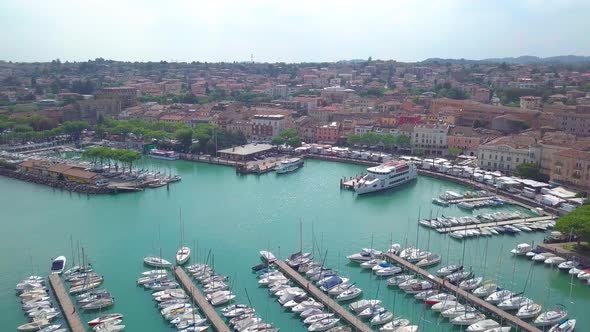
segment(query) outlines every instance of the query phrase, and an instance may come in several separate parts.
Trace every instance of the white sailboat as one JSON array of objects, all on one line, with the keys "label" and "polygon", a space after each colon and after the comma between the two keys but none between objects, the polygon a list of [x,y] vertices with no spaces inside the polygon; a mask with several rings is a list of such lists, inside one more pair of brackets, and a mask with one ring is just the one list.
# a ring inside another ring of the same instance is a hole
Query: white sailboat
[{"label": "white sailboat", "polygon": [[189,259],[190,258],[191,250],[189,247],[184,245],[184,227],[182,219],[181,212],[180,213],[181,235],[181,246],[176,253],[176,264],[178,265],[182,265],[186,263]]}]

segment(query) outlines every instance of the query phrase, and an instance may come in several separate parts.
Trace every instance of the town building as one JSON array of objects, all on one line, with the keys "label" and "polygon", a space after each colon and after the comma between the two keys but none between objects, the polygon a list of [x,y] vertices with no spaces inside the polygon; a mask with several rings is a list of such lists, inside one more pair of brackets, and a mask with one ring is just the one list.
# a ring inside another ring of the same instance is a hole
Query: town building
[{"label": "town building", "polygon": [[580,136],[590,136],[590,105],[578,105],[574,110],[570,110],[559,112],[554,113],[553,116],[555,120],[555,126],[565,132],[569,134]]},{"label": "town building", "polygon": [[443,125],[424,124],[422,125],[418,125],[414,127],[410,142],[412,149],[412,153],[419,154],[441,156],[446,155],[448,151],[448,138],[449,126]]},{"label": "town building", "polygon": [[134,87],[108,87],[100,90],[96,95],[96,99],[118,99],[121,103],[121,108],[125,108],[135,106],[137,102],[138,89]]},{"label": "town building", "polygon": [[330,144],[335,144],[339,141],[341,132],[341,125],[336,122],[332,122],[332,123],[319,126],[315,128],[315,140],[317,143]]},{"label": "town building", "polygon": [[536,143],[536,138],[528,135],[510,135],[498,137],[484,144],[480,145],[477,151],[477,155],[480,168],[492,171],[500,171],[506,174],[512,174],[518,165],[525,163],[531,163],[538,164],[540,160],[540,147]]},{"label": "town building", "polygon": [[274,138],[278,136],[283,130],[287,128],[287,121],[285,115],[277,114],[258,114],[253,116],[252,121],[252,140],[256,142],[270,142]]},{"label": "town building", "polygon": [[245,161],[250,160],[274,150],[274,146],[269,144],[251,143],[253,144],[248,144],[225,149],[218,151],[219,157],[223,159],[238,161]]},{"label": "town building", "polygon": [[542,106],[542,98],[537,96],[523,96],[521,97],[520,98],[520,108],[524,109],[535,110],[540,110]]},{"label": "town building", "polygon": [[577,188],[588,190],[590,189],[590,152],[573,149],[567,149],[555,153],[553,165],[550,176],[551,180],[556,182],[573,186]]}]

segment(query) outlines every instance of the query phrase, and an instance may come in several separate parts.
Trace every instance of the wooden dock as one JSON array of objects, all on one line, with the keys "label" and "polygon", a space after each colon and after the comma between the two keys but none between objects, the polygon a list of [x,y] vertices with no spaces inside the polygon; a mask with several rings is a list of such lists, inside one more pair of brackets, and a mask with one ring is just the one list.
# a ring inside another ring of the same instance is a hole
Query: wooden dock
[{"label": "wooden dock", "polygon": [[473,306],[483,310],[492,315],[502,324],[502,322],[506,322],[516,327],[520,331],[537,332],[541,332],[541,330],[515,316],[510,314],[466,291],[434,275],[423,269],[412,264],[396,255],[387,253],[383,255],[388,260],[407,270],[420,275],[424,278],[437,284],[440,289],[443,289],[452,294],[456,294],[457,298],[462,298]]},{"label": "wooden dock", "polygon": [[56,300],[69,327],[72,332],[85,332],[86,330],[78,315],[75,310],[75,308],[58,274],[51,274],[49,277],[49,281],[51,288],[55,294]]},{"label": "wooden dock", "polygon": [[215,331],[222,332],[230,332],[231,330],[221,318],[212,306],[186,273],[181,267],[175,265],[173,272],[177,280],[185,291],[190,295],[193,300],[203,313]]},{"label": "wooden dock", "polygon": [[491,222],[476,224],[437,228],[436,230],[441,233],[444,233],[463,230],[478,229],[484,227],[489,227],[509,225],[528,223],[543,221],[548,221],[556,218],[553,216],[541,216],[539,217],[533,217],[529,218],[508,220],[495,222]]},{"label": "wooden dock", "polygon": [[277,260],[274,263],[281,272],[287,277],[295,282],[300,287],[307,290],[310,295],[325,306],[330,311],[334,313],[338,316],[348,325],[353,328],[353,331],[368,332],[372,332],[373,330],[350,312],[324,293],[311,282],[306,279],[296,271],[283,261]]}]

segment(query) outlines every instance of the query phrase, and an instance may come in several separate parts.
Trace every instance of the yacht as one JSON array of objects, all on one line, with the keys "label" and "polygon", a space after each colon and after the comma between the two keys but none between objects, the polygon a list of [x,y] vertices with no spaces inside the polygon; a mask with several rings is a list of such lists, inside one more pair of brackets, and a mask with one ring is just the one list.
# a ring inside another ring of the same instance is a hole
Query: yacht
[{"label": "yacht", "polygon": [[348,256],[347,257],[350,261],[360,263],[369,261],[374,259],[380,255],[381,255],[381,251],[376,250],[371,248],[363,248],[361,252],[360,253],[356,253]]},{"label": "yacht", "polygon": [[373,167],[367,169],[368,174],[365,175],[355,184],[354,189],[357,194],[364,194],[377,191],[389,189],[417,178],[416,166],[410,162],[392,160],[380,165]]},{"label": "yacht", "polygon": [[290,158],[281,161],[280,164],[275,167],[275,172],[276,170],[277,174],[281,174],[290,172],[294,171],[303,166],[304,163],[302,158]]},{"label": "yacht", "polygon": [[152,158],[166,160],[178,160],[179,158],[179,154],[173,151],[161,150],[155,149],[151,149],[148,155],[148,156]]},{"label": "yacht", "polygon": [[66,257],[64,256],[60,256],[54,259],[53,259],[51,267],[51,273],[54,274],[61,274],[65,268],[66,264]]},{"label": "yacht", "polygon": [[522,244],[518,244],[516,248],[512,249],[511,252],[514,255],[524,255],[528,252],[531,251],[532,247],[527,243],[520,243]]}]

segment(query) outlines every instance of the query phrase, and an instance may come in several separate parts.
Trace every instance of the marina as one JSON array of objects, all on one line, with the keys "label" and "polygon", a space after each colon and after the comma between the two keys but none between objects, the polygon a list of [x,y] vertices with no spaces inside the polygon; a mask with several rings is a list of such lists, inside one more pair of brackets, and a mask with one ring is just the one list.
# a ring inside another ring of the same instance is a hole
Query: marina
[{"label": "marina", "polygon": [[372,329],[355,316],[332,299],[294,270],[283,261],[277,260],[272,263],[283,273],[290,279],[294,281],[300,287],[308,292],[317,300],[327,307],[330,311],[335,313],[338,316],[356,331],[367,332],[373,331]]},{"label": "marina", "polygon": [[220,332],[231,332],[230,328],[225,323],[217,313],[211,304],[207,300],[200,290],[195,286],[190,278],[182,268],[176,265],[173,269],[173,273],[176,279],[184,290],[187,292],[211,324],[214,330]]},{"label": "marina", "polygon": [[534,332],[541,332],[541,330],[534,326],[518,318],[470,293],[434,275],[429,272],[414,265],[396,255],[385,253],[385,258],[397,264],[405,269],[421,276],[425,279],[436,283],[439,288],[445,289],[470,303],[475,307],[481,308],[503,321],[507,321],[512,325],[523,331]]},{"label": "marina", "polygon": [[488,227],[509,225],[513,225],[527,223],[532,223],[537,222],[554,220],[556,218],[553,216],[538,216],[540,217],[535,217],[511,220],[492,222],[476,224],[466,225],[461,226],[447,227],[437,228],[437,232],[444,233],[464,230],[475,229],[479,229],[484,227]]},{"label": "marina", "polygon": [[76,311],[74,306],[60,278],[59,274],[50,274],[48,280],[49,278],[49,283],[55,295],[56,300],[69,327],[72,332],[85,332],[86,330]]},{"label": "marina", "polygon": [[[376,247],[388,247],[392,237],[403,244],[406,233],[410,238],[421,228],[418,246],[443,255],[443,262],[463,262],[477,274],[487,276],[515,290],[523,290],[529,269],[534,269],[525,294],[550,308],[557,303],[567,303],[570,315],[578,320],[577,329],[583,331],[589,322],[583,313],[590,294],[587,284],[575,283],[571,305],[568,299],[570,293],[569,278],[557,275],[562,272],[542,264],[513,264],[508,251],[520,242],[541,243],[546,233],[530,232],[501,237],[481,237],[462,242],[450,241],[450,254],[447,254],[448,236],[430,231],[430,241],[417,222],[421,206],[422,218],[431,207],[433,194],[447,191],[464,192],[467,187],[423,176],[397,189],[368,196],[339,191],[334,185],[342,174],[360,174],[367,167],[306,159],[306,166],[288,175],[236,176],[233,168],[183,161],[167,161],[144,159],[136,167],[164,170],[171,166],[171,172],[182,176],[184,180],[168,190],[148,190],[131,195],[88,197],[0,177],[0,185],[11,191],[10,197],[5,196],[0,199],[0,207],[7,211],[6,220],[19,220],[19,223],[7,223],[3,239],[4,246],[33,255],[35,270],[47,271],[47,261],[56,254],[69,251],[69,244],[58,241],[46,241],[45,238],[65,238],[63,230],[82,240],[93,254],[93,265],[101,274],[119,277],[109,280],[108,289],[118,296],[115,307],[105,309],[103,313],[125,312],[125,321],[130,330],[172,331],[170,324],[161,317],[144,289],[134,286],[137,275],[146,269],[137,262],[148,252],[155,253],[154,242],[162,244],[162,257],[172,262],[179,247],[178,207],[182,206],[186,240],[198,239],[199,246],[210,248],[215,252],[215,269],[228,273],[239,286],[233,290],[239,298],[247,299],[245,287],[254,308],[283,331],[298,331],[304,328],[303,322],[279,306],[269,302],[268,289],[256,287],[255,276],[250,273],[252,254],[261,248],[269,248],[274,252],[292,252],[298,249],[299,224],[302,219],[306,229],[315,228],[317,250],[329,250],[325,265],[337,268],[363,289],[364,298],[376,293],[379,283],[373,274],[349,267],[342,256],[367,245],[373,236]],[[394,291],[383,291],[379,298],[394,312],[420,325],[420,332],[448,331],[453,326],[427,310],[422,320],[423,305],[412,297],[398,296],[394,302]],[[5,251],[0,256],[4,262],[0,282],[13,285],[21,276],[31,274],[31,268]],[[8,321],[14,326],[22,324],[22,312],[11,296],[7,302],[1,296],[0,305]],[[483,249],[489,241],[489,257],[503,256],[504,260],[494,271],[482,271]],[[530,214],[529,210],[513,205],[477,211],[484,214],[502,211]],[[467,216],[472,215],[453,206],[445,209],[444,215]],[[96,317],[77,308],[77,313],[84,322]],[[31,229],[39,230],[43,237],[31,236]],[[153,234],[161,227],[161,241]],[[141,241],[129,241],[129,234]],[[232,205],[232,209],[221,208],[220,205]],[[311,243],[303,249],[311,250]]]}]

